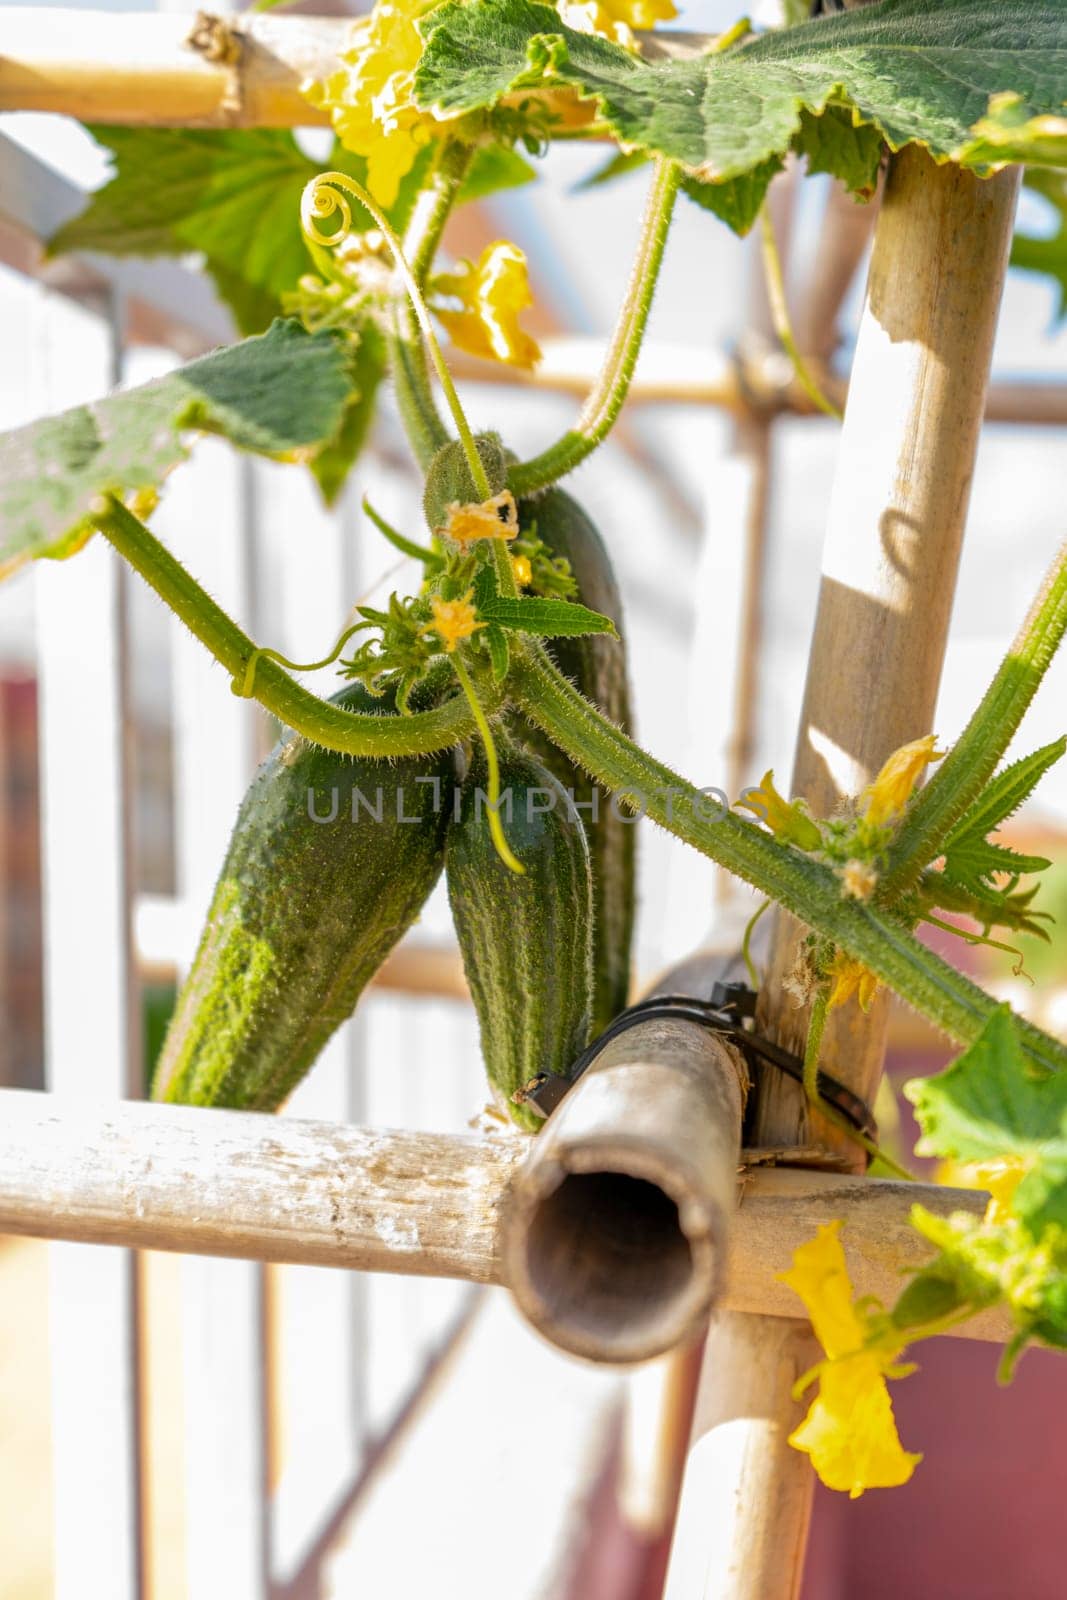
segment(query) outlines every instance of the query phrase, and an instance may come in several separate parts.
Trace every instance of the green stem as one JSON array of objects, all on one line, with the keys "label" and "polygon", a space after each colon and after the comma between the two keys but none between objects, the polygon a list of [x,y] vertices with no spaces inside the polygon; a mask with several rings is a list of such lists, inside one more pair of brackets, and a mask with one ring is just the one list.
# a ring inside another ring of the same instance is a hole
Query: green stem
[{"label": "green stem", "polygon": [[[452,746],[475,731],[477,721],[459,696],[432,710],[404,716],[350,712],[322,700],[293,681],[274,661],[259,659],[254,697],[288,726],[305,737],[328,748],[353,755],[389,757],[426,754]],[[236,685],[241,686],[258,648],[142,523],[117,500],[109,496],[109,508],[93,514],[97,528],[227,670]]]},{"label": "green stem", "polygon": [[461,658],[456,654],[452,659],[456,674],[467,698],[485,749],[488,775],[487,788],[489,830],[498,855],[504,864],[515,873],[522,875],[526,870],[512,852],[506,838],[500,818],[500,772],[495,740],[469,674]]},{"label": "green stem", "polygon": [[819,1057],[828,1011],[829,991],[824,984],[817,991],[811,1007],[803,1061],[803,1086],[807,1099],[813,1106],[821,1107],[822,1101],[818,1086]]},{"label": "green stem", "polygon": [[1067,542],[1060,549],[1011,648],[962,735],[911,804],[891,848],[889,866],[878,887],[876,904],[892,906],[913,888],[924,869],[937,857],[949,832],[994,773],[1067,630]]},{"label": "green stem", "polygon": [[628,392],[650,312],[680,178],[680,168],[661,157],[656,162],[628,288],[601,372],[583,407],[575,427],[538,456],[509,470],[508,484],[517,498],[549,486],[574,468],[600,444],[614,425]]},{"label": "green stem", "polygon": [[[302,199],[301,218],[305,234],[313,243],[327,248],[336,247],[351,230],[351,213],[346,196],[351,196],[370,213],[389,246],[396,268],[402,279],[460,439],[476,491],[483,501],[491,498],[491,488],[471,430],[442,351],[421,288],[405,255],[401,242],[383,210],[363,186],[343,172],[331,171],[320,175],[307,185]],[[337,213],[342,224],[335,234],[322,234],[316,223]]]},{"label": "green stem", "polygon": [[[449,441],[448,431],[438,412],[419,326],[409,299],[396,310],[395,329],[389,340],[390,360],[399,412],[414,455],[425,470],[436,452]],[[420,289],[424,289],[448,219],[471,162],[474,148],[457,140],[444,142],[426,188],[420,193],[404,238],[404,251]]]},{"label": "green stem", "polygon": [[801,353],[793,332],[789,312],[781,261],[769,207],[765,201],[760,215],[762,256],[769,307],[776,334],[793,365],[795,376],[801,387],[818,410],[838,420],[842,419],[842,411],[824,395]]},{"label": "green stem", "polygon": [[[637,797],[638,808],[669,832],[752,885],[868,967],[909,1004],[956,1041],[967,1045],[977,1038],[998,1004],[957,970],[919,943],[905,926],[869,904],[842,897],[840,881],[831,868],[782,843],[733,813],[709,815],[709,797],[639,748],[583,698],[576,688],[555,668],[541,647],[527,643],[515,651],[507,689],[529,718],[577,763],[608,789]],[[1043,1070],[1067,1071],[1067,1047],[1018,1016],[1015,1021],[1024,1054]]]}]

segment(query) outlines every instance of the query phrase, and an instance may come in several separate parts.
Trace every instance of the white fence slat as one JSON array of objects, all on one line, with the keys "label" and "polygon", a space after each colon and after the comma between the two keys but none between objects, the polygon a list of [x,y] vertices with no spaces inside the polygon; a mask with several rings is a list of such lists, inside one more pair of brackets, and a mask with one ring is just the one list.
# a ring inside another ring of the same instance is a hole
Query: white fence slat
[{"label": "white fence slat", "polygon": [[[358,1300],[353,1304],[355,1276],[321,1268],[289,1266],[271,1269],[277,1343],[271,1351],[273,1397],[282,1414],[282,1426],[273,1430],[281,1453],[281,1470],[271,1502],[272,1573],[279,1582],[291,1581],[315,1544],[325,1524],[350,1489],[359,1467],[359,1373],[352,1356],[353,1318],[359,1316]],[[309,475],[266,465],[258,469],[260,532],[271,541],[270,569],[278,575],[274,587],[281,600],[280,616],[269,623],[273,643],[293,660],[321,659],[343,626],[355,595],[354,559],[340,517],[326,510]],[[288,1101],[285,1114],[343,1122],[351,1118],[353,1084],[360,1071],[359,1028],[349,1023],[330,1040],[312,1071]],[[301,678],[316,693],[329,694],[339,686],[335,668]]]},{"label": "white fence slat", "polygon": [[[43,887],[45,940],[46,1078],[49,1089],[95,1101],[130,1094],[135,1070],[130,1005],[124,693],[125,677],[124,573],[115,554],[99,540],[71,565],[42,564],[36,575],[41,768],[43,791]],[[140,1570],[133,1256],[128,1251],[55,1244],[51,1248],[50,1299],[56,1600],[80,1600],[89,1594],[136,1600]],[[83,398],[86,385],[99,392],[112,382],[114,340],[107,322],[37,291],[31,299],[34,348],[31,412],[53,411]]]},{"label": "white fence slat", "polygon": [[[254,1264],[189,1257],[183,1263],[184,1388],[186,1416],[187,1567],[191,1600],[264,1600],[268,1592],[262,1269]],[[206,909],[239,804],[254,766],[254,724],[252,707],[232,695],[223,672],[182,627],[173,631],[175,706],[175,784],[178,884],[190,924],[197,927]],[[173,549],[221,604],[246,624],[249,620],[249,565],[247,545],[247,466],[221,447],[205,442],[169,488],[158,522]]]}]

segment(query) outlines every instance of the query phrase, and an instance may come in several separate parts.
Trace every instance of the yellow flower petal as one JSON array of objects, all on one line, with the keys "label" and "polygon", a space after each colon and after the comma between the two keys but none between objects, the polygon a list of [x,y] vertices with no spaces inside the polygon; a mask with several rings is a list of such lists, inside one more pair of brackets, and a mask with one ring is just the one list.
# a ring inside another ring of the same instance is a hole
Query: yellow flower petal
[{"label": "yellow flower petal", "polygon": [[863,1343],[863,1327],[852,1305],[852,1291],[843,1249],[840,1240],[841,1220],[836,1220],[818,1228],[815,1238],[798,1247],[794,1254],[792,1268],[778,1276],[803,1300],[816,1335],[829,1358],[836,1357],[856,1350]]},{"label": "yellow flower petal", "polygon": [[852,859],[846,862],[840,873],[843,894],[849,898],[854,898],[864,902],[870,900],[878,883],[879,875],[876,869],[870,863],[857,859]]},{"label": "yellow flower petal", "polygon": [[856,1497],[871,1487],[894,1487],[908,1481],[921,1456],[904,1451],[899,1440],[885,1376],[894,1366],[899,1350],[864,1348],[865,1327],[856,1310],[840,1237],[841,1221],[819,1227],[816,1237],[795,1250],[792,1268],[779,1276],[802,1300],[828,1359],[816,1368],[820,1389],[804,1420],[790,1436],[789,1443],[809,1455],[822,1483]]},{"label": "yellow flower petal", "polygon": [[1001,1223],[1009,1219],[1015,1191],[1030,1169],[1027,1159],[1020,1155],[1006,1155],[999,1158],[970,1162],[945,1161],[939,1164],[935,1174],[937,1183],[956,1187],[986,1190],[991,1196],[983,1217],[986,1222]]},{"label": "yellow flower petal", "polygon": [[891,821],[903,811],[925,766],[942,758],[945,753],[936,750],[937,735],[931,734],[900,747],[886,761],[874,781],[864,793],[866,799],[865,820],[879,826]]},{"label": "yellow flower petal", "polygon": [[458,273],[437,275],[430,284],[434,293],[461,301],[462,310],[452,310],[434,305],[434,311],[457,347],[476,356],[528,368],[540,361],[541,352],[536,342],[519,327],[519,312],[532,305],[525,256],[517,246],[506,241],[497,241],[485,247],[476,265],[466,261]]},{"label": "yellow flower petal", "polygon": [[878,987],[878,977],[860,962],[848,957],[842,950],[836,950],[829,972],[831,986],[828,1002],[828,1010],[846,1004],[855,994],[863,1011],[868,1012]]},{"label": "yellow flower petal", "polygon": [[468,638],[486,625],[478,620],[475,608],[471,602],[473,590],[469,590],[461,599],[447,600],[432,595],[430,602],[434,620],[421,631],[436,631],[442,640],[446,651],[452,652],[460,641]]},{"label": "yellow flower petal", "polygon": [[515,578],[516,584],[521,587],[528,586],[532,580],[532,564],[527,556],[512,556],[512,568]]},{"label": "yellow flower petal", "polygon": [[576,31],[600,35],[629,48],[633,46],[634,40],[633,30],[649,30],[658,22],[672,19],[678,14],[672,0],[561,0],[557,8],[564,23]]},{"label": "yellow flower petal", "polygon": [[737,805],[753,812],[760,820],[765,821],[774,834],[808,851],[818,848],[822,841],[822,836],[817,826],[796,801],[788,802],[776,791],[773,780],[773,768],[765,773],[760,785],[747,788]]},{"label": "yellow flower petal", "polygon": [[820,1390],[804,1421],[790,1435],[789,1444],[809,1455],[820,1480],[828,1487],[856,1498],[869,1488],[891,1488],[907,1483],[922,1456],[904,1451],[898,1435],[890,1397],[878,1356],[864,1351],[839,1362],[825,1363],[819,1370]]},{"label": "yellow flower petal", "polygon": [[439,532],[464,547],[475,541],[491,538],[514,539],[518,532],[518,517],[516,503],[510,491],[505,490],[483,503],[450,503],[446,509],[446,522]]}]

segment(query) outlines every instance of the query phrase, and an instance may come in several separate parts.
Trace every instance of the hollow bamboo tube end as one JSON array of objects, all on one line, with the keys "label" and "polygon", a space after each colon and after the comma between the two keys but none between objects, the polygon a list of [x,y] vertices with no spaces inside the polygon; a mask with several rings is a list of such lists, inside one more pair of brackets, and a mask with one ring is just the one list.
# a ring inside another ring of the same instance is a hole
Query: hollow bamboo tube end
[{"label": "hollow bamboo tube end", "polygon": [[552,1116],[513,1178],[505,1202],[502,1244],[504,1276],[526,1318],[545,1338],[566,1351],[599,1362],[630,1365],[662,1354],[700,1333],[723,1287],[730,1221],[734,1210],[742,1109],[747,1077],[743,1063],[729,1045],[696,1023],[660,1017],[635,1026],[609,1043]]}]

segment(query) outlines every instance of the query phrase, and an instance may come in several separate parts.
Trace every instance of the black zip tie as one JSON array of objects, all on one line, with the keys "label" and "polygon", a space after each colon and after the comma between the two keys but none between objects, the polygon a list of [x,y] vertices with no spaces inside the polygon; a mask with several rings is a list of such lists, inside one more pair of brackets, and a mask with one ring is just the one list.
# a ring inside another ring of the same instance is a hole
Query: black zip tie
[{"label": "black zip tie", "polygon": [[[654,996],[628,1007],[578,1056],[567,1075],[543,1072],[512,1097],[516,1102],[530,1105],[535,1112],[547,1118],[611,1041],[642,1022],[662,1018],[688,1020],[728,1038],[740,1048],[752,1066],[758,1061],[772,1066],[797,1082],[803,1084],[803,1058],[746,1028],[743,1023],[755,1014],[756,993],[744,983],[715,983],[710,999],[676,995]],[[818,1095],[843,1116],[851,1126],[872,1140],[877,1140],[877,1124],[869,1107],[858,1095],[820,1068],[817,1075]]]}]

